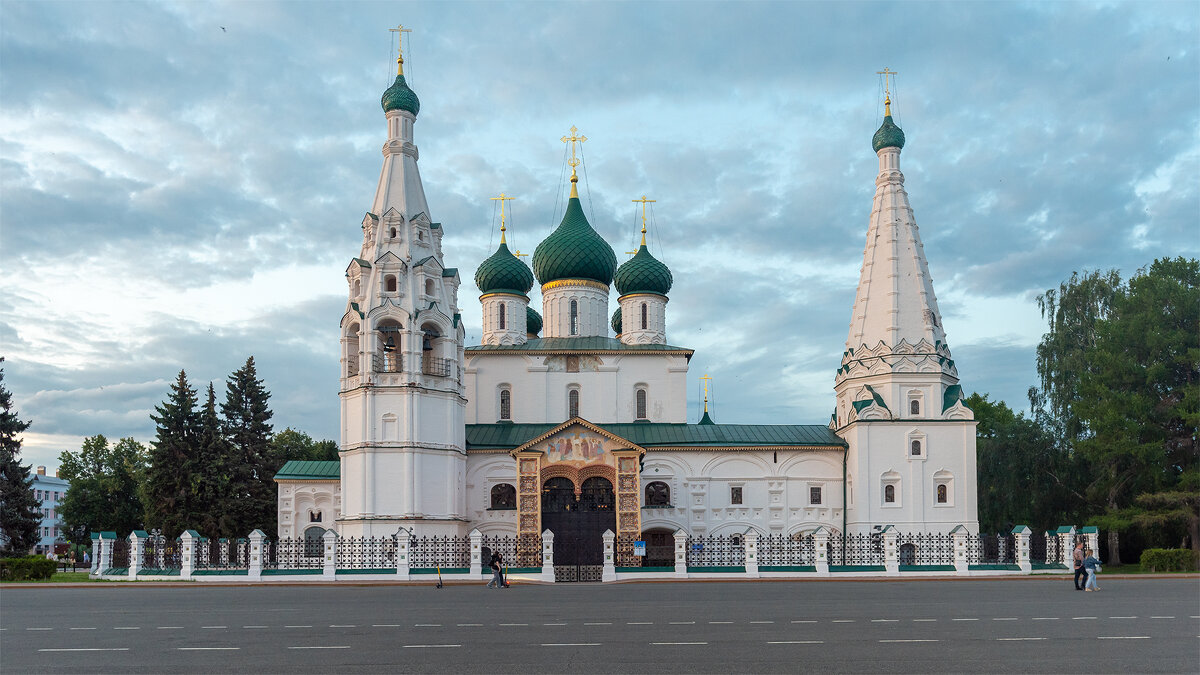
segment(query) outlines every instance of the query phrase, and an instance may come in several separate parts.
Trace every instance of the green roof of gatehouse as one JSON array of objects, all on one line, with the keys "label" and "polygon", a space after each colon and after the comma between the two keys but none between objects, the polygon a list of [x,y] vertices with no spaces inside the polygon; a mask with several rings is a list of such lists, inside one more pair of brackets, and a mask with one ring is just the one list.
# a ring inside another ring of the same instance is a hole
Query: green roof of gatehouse
[{"label": "green roof of gatehouse", "polygon": [[292,480],[321,480],[338,479],[340,475],[340,461],[333,461],[289,460],[274,475],[275,480],[287,479]]}]

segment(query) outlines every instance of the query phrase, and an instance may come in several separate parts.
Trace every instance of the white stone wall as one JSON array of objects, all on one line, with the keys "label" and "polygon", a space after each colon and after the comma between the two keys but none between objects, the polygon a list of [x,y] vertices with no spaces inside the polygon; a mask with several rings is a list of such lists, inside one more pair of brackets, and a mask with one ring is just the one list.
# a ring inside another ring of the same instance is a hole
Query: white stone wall
[{"label": "white stone wall", "polygon": [[[609,336],[610,332],[608,307],[609,293],[607,287],[599,288],[589,285],[556,282],[553,288],[542,287],[543,303],[543,336],[549,338],[568,337]],[[569,307],[572,300],[576,301],[578,310],[578,331],[572,335]]]},{"label": "white stone wall", "polygon": [[601,424],[632,422],[636,420],[636,398],[638,388],[644,388],[647,394],[647,416],[650,422],[686,423],[686,391],[687,359],[683,354],[578,355],[579,372],[568,372],[566,356],[560,355],[493,354],[477,355],[468,354],[464,381],[467,400],[466,423],[493,423],[499,420],[499,392],[506,386],[512,393],[512,421],[516,423],[543,423],[547,421],[565,421],[568,417],[568,391],[574,386],[580,391],[580,416],[594,423]]},{"label": "white stone wall", "polygon": [[[665,319],[666,297],[650,294],[623,295],[619,300],[622,314],[622,327],[621,342],[628,344],[666,344]],[[642,305],[646,305],[646,327],[642,329],[641,316]]]},{"label": "white stone wall", "polygon": [[[336,521],[341,515],[341,496],[340,485],[337,480],[320,481],[316,480],[280,480],[278,484],[278,522],[277,535],[282,538],[300,538],[308,527],[319,526],[325,529],[336,528]],[[311,516],[315,512],[320,513],[320,521],[314,523]]]},{"label": "white stone wall", "polygon": [[[507,345],[522,344],[527,341],[527,313],[528,299],[520,296],[500,293],[492,293],[481,297],[482,321],[482,344],[493,345]],[[502,312],[505,318],[503,329],[500,325],[500,316]]]}]

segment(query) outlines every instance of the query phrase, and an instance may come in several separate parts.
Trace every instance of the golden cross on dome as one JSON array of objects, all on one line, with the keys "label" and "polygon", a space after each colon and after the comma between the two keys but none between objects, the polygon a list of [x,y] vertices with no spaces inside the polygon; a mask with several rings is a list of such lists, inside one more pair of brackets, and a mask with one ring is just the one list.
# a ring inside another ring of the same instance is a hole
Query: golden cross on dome
[{"label": "golden cross on dome", "polygon": [[521,253],[519,249],[513,253],[514,256],[519,258],[522,257],[528,257],[529,254],[527,254]]},{"label": "golden cross on dome", "polygon": [[890,116],[890,104],[891,106],[890,92],[894,85],[894,81],[895,77],[898,73],[886,67],[881,71],[876,72],[883,77],[883,82],[885,90],[885,116]]},{"label": "golden cross on dome", "polygon": [[704,412],[708,413],[709,388],[709,383],[713,378],[706,374],[699,378],[703,385],[704,389]]},{"label": "golden cross on dome", "polygon": [[642,204],[642,216],[641,239],[641,245],[645,247],[646,241],[646,203],[655,203],[657,200],[649,199],[644,195],[639,199],[630,200],[633,202]]},{"label": "golden cross on dome", "polygon": [[506,194],[502,192],[499,196],[490,198],[492,200],[500,202],[501,234],[501,244],[507,243],[506,242],[505,234],[506,230],[504,202],[514,200],[515,198],[511,196],[506,196]]},{"label": "golden cross on dome", "polygon": [[575,168],[580,163],[576,156],[576,149],[577,145],[587,141],[587,136],[577,135],[578,129],[573,125],[570,130],[572,136],[563,136],[561,139],[562,142],[571,144],[571,157],[568,161],[569,166],[571,166],[573,175],[575,174]]},{"label": "golden cross on dome", "polygon": [[397,74],[399,75],[403,74],[402,38],[404,33],[411,33],[413,29],[405,28],[400,24],[395,28],[390,28],[388,32],[394,32],[398,34],[398,49],[397,66],[398,64]]}]

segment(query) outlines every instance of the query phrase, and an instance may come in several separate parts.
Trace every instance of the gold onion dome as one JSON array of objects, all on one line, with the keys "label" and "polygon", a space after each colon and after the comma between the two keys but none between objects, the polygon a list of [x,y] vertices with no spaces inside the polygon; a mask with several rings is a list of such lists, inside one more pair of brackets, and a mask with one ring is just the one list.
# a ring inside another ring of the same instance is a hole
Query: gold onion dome
[{"label": "gold onion dome", "polygon": [[482,293],[509,293],[526,297],[534,283],[534,277],[528,266],[513,254],[508,248],[506,243],[502,241],[495,253],[480,264],[475,275],[475,282]]},{"label": "gold onion dome", "polygon": [[584,215],[578,196],[573,193],[568,202],[566,212],[559,226],[536,247],[533,257],[533,271],[539,282],[543,284],[562,279],[580,279],[591,280],[607,285],[611,284],[617,265],[614,251],[592,227]]},{"label": "gold onion dome", "polygon": [[643,242],[635,256],[621,265],[615,275],[615,286],[620,295],[639,293],[650,293],[665,296],[672,287],[673,277],[667,266],[652,255]]}]

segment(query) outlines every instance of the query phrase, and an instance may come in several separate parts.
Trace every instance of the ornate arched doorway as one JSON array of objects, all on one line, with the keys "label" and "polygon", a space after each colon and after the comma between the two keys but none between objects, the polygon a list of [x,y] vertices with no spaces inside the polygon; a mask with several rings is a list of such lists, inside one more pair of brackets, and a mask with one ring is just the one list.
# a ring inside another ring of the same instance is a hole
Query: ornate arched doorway
[{"label": "ornate arched doorway", "polygon": [[542,527],[554,533],[554,564],[556,581],[601,581],[603,568],[603,533],[607,530],[616,531],[615,496],[611,480],[600,476],[593,476],[583,480],[579,487],[568,477],[554,477],[544,481],[541,498]]}]

